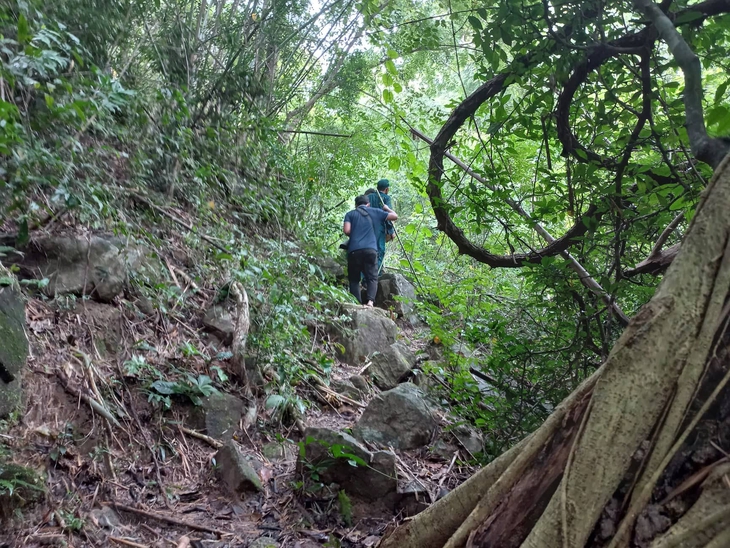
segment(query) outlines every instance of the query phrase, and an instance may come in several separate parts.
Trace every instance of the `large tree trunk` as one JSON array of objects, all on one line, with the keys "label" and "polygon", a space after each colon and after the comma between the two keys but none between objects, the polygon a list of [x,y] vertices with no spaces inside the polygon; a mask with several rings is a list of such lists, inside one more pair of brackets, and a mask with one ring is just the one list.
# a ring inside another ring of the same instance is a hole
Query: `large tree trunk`
[{"label": "large tree trunk", "polygon": [[[453,492],[382,541],[381,548],[494,547],[557,548],[650,546],[646,533],[635,528],[637,519],[650,510],[662,513],[667,498],[682,497],[682,504],[675,504],[664,528],[658,528],[651,548],[730,546],[730,483],[719,461],[694,471],[684,448],[695,441],[698,423],[710,420],[718,413],[730,425],[726,384],[730,377],[727,355],[730,269],[730,155],[717,168],[679,252],[652,300],[634,317],[600,370],[559,406],[541,428]],[[612,515],[615,528],[608,538],[595,530],[602,513]]]}]

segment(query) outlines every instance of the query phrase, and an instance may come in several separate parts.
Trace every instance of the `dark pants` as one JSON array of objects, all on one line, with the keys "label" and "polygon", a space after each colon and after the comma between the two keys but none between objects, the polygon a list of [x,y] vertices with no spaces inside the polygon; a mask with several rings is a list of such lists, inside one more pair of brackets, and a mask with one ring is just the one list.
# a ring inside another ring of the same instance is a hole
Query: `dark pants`
[{"label": "dark pants", "polygon": [[363,273],[367,286],[367,298],[371,301],[375,301],[378,285],[378,255],[376,249],[362,249],[348,253],[348,277],[350,292],[361,302],[360,280]]}]

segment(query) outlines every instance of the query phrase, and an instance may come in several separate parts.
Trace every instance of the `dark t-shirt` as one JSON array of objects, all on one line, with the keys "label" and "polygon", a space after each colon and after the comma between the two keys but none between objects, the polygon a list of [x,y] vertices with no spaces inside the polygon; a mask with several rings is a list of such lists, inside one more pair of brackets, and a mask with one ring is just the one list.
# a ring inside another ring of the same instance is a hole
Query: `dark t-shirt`
[{"label": "dark t-shirt", "polygon": [[384,210],[364,206],[360,206],[359,209],[368,214],[372,220],[372,226],[368,217],[356,210],[351,210],[345,215],[344,222],[349,222],[351,226],[350,239],[348,248],[348,252],[355,251],[361,249],[370,249],[377,250],[377,235],[378,227],[382,226],[388,215]]}]

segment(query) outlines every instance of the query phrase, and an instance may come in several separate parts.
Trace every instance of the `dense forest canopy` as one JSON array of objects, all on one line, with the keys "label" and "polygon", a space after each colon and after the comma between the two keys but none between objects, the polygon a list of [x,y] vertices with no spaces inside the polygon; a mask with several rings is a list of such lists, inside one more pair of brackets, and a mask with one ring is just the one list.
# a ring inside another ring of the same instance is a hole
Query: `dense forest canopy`
[{"label": "dense forest canopy", "polygon": [[[140,219],[164,205],[192,214],[188,241],[205,247],[215,271],[248,287],[257,324],[248,343],[268,356],[279,356],[281,386],[303,376],[301,358],[311,345],[306,323],[326,313],[326,299],[349,299],[343,291],[326,286],[310,262],[291,253],[298,244],[314,253],[338,258],[343,214],[352,207],[353,198],[386,177],[399,215],[398,238],[388,245],[385,269],[407,275],[419,294],[418,312],[428,326],[430,344],[446,348],[447,364],[435,366],[441,398],[466,420],[490,434],[480,462],[487,463],[538,428],[567,396],[613,356],[611,349],[642,306],[649,302],[693,222],[708,183],[730,148],[730,0],[636,2],[568,1],[240,0],[27,0],[3,2],[0,11],[0,223],[22,245],[38,230],[55,223],[137,236],[160,246],[165,242]],[[262,252],[247,238],[261,227],[281,238]],[[590,530],[581,532],[565,546],[583,546]],[[173,311],[181,298],[168,291],[165,306]],[[303,408],[290,389],[280,390]]]},{"label": "dense forest canopy", "polygon": [[[488,369],[501,385],[514,384],[519,403],[547,410],[602,361],[626,321],[653,293],[657,278],[671,260],[711,172],[706,162],[715,153],[692,147],[684,117],[687,97],[704,110],[709,139],[730,133],[726,55],[729,19],[727,2],[665,3],[660,8],[699,61],[691,95],[685,92],[682,66],[643,11],[603,2],[465,3],[219,1],[104,2],[80,0],[51,3],[7,3],[3,11],[3,123],[4,216],[18,223],[23,235],[41,218],[69,208],[90,226],[119,228],[124,216],[115,206],[125,193],[111,181],[124,181],[174,197],[215,216],[207,204],[242,203],[258,217],[279,219],[330,250],[337,249],[340,218],[355,196],[383,176],[392,179],[395,201],[405,218],[386,263],[415,277],[434,333],[445,341],[465,339],[490,350]],[[518,412],[520,425],[507,439],[535,426],[545,415]],[[454,382],[473,386],[472,376]],[[494,416],[476,418],[494,425]]]}]

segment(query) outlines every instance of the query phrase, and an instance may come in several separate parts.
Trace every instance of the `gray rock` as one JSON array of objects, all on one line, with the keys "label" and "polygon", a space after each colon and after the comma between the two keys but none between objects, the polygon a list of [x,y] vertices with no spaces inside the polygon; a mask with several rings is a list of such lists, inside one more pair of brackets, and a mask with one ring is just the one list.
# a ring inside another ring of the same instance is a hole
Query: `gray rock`
[{"label": "gray rock", "polygon": [[262,446],[262,454],[268,459],[273,461],[286,460],[293,457],[295,453],[294,448],[297,447],[287,443],[271,442]]},{"label": "gray rock", "polygon": [[344,266],[333,258],[328,256],[323,257],[315,257],[313,261],[322,271],[325,276],[336,281],[346,279]]},{"label": "gray rock", "polygon": [[443,440],[444,439],[439,439],[434,442],[432,446],[429,447],[429,452],[434,456],[439,458],[444,461],[450,461],[455,453],[457,453],[458,450],[456,446]]},{"label": "gray rock", "polygon": [[361,399],[363,397],[363,393],[348,380],[332,380],[331,384],[331,388],[337,393],[352,399],[357,400]]},{"label": "gray rock", "polygon": [[215,334],[226,346],[232,344],[232,339],[235,329],[235,319],[232,314],[224,306],[216,305],[210,308],[206,313],[203,320],[203,324],[207,329]]},{"label": "gray rock", "polygon": [[399,317],[404,317],[412,323],[421,323],[415,313],[414,303],[417,299],[416,295],[415,288],[403,275],[395,273],[386,273],[381,276],[379,280],[378,292],[376,298],[376,306],[387,309],[392,307]]},{"label": "gray rock", "polygon": [[371,364],[366,373],[373,379],[374,384],[384,391],[393,388],[398,385],[402,378],[415,366],[416,362],[415,356],[408,347],[401,343],[395,343],[383,351],[373,355],[371,359]]},{"label": "gray rock", "polygon": [[104,302],[109,302],[122,292],[126,284],[130,273],[148,272],[155,276],[154,260],[150,258],[142,247],[126,242],[120,238],[108,236],[97,236],[67,235],[34,238],[22,251],[22,255],[11,254],[2,261],[6,264],[16,264],[21,267],[23,273],[39,278],[49,278],[49,284],[43,289],[50,297],[60,294],[91,295],[94,299]]},{"label": "gray rock", "polygon": [[406,517],[411,517],[426,509],[429,505],[430,501],[430,496],[425,485],[417,480],[409,481],[403,488],[399,487],[396,499],[395,509],[400,512]]},{"label": "gray rock", "polygon": [[372,500],[382,500],[389,504],[388,500],[397,490],[396,457],[394,453],[390,451],[374,451],[368,468],[362,469],[356,480],[347,486],[343,485],[347,492],[365,499]]},{"label": "gray rock", "polygon": [[[320,480],[325,483],[337,483],[349,494],[369,500],[383,500],[394,494],[398,488],[395,469],[395,454],[385,451],[370,452],[349,434],[324,428],[308,428],[304,434],[305,450],[304,455],[299,458],[298,467],[301,473],[313,468],[317,470]],[[367,463],[367,466],[353,465],[346,456],[334,457],[337,452],[348,453]]]},{"label": "gray rock", "polygon": [[228,440],[218,451],[215,456],[216,468],[216,474],[222,483],[233,492],[238,494],[255,491],[262,491],[262,485],[258,475],[254,469],[247,461],[241,453],[237,445],[232,440]]},{"label": "gray rock", "polygon": [[450,349],[453,353],[461,356],[465,358],[472,358],[475,354],[475,352],[471,346],[467,343],[462,341],[463,342],[457,342],[452,345]]},{"label": "gray rock", "polygon": [[455,427],[451,432],[458,441],[472,456],[483,451],[484,443],[483,437],[479,432],[465,424],[462,424]]},{"label": "gray rock", "polygon": [[0,418],[5,418],[17,409],[22,401],[22,393],[21,378],[28,354],[28,342],[24,331],[25,319],[25,304],[19,291],[11,287],[0,287]]},{"label": "gray rock", "polygon": [[382,352],[395,342],[398,331],[397,325],[390,319],[385,311],[378,309],[368,309],[356,306],[343,305],[343,310],[351,319],[346,325],[333,325],[335,333],[344,350],[341,355],[342,360],[351,365],[360,365],[371,355],[375,352]]},{"label": "gray rock", "polygon": [[409,383],[404,383],[388,391],[382,393],[372,400],[363,413],[354,430],[356,437],[365,441],[404,450],[416,448],[428,444],[437,428],[438,424],[429,406],[426,402],[424,393],[414,385]]},{"label": "gray rock", "polygon": [[272,538],[268,537],[261,537],[248,544],[249,548],[279,548],[280,544]]},{"label": "gray rock", "polygon": [[115,529],[121,526],[121,519],[115,510],[109,506],[101,506],[103,507],[91,509],[90,515],[92,518],[100,527],[108,529]]},{"label": "gray rock", "polygon": [[214,393],[203,399],[202,405],[195,408],[191,416],[191,423],[194,428],[203,430],[211,437],[222,440],[230,439],[238,426],[244,410],[244,402],[235,396],[224,393]]},{"label": "gray rock", "polygon": [[366,378],[362,376],[358,375],[354,375],[349,378],[349,382],[360,392],[364,395],[370,394],[370,386]]},{"label": "gray rock", "polygon": [[413,369],[411,377],[409,378],[409,382],[424,390],[430,389],[435,386],[436,382],[433,377],[432,377],[421,369]]}]

